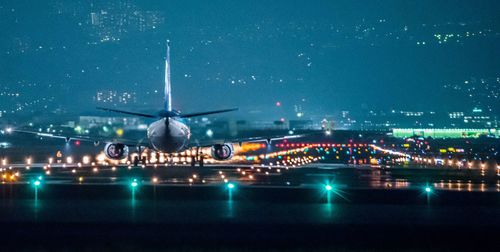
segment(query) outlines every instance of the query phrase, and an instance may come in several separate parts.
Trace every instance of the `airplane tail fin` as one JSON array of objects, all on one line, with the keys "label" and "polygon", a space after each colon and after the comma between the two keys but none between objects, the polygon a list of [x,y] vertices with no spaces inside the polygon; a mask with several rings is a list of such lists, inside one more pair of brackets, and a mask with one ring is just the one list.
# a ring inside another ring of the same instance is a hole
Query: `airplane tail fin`
[{"label": "airplane tail fin", "polygon": [[165,109],[167,111],[172,111],[171,94],[171,88],[170,69],[170,53],[169,40],[167,40],[167,52],[165,64],[165,91],[164,89],[165,97],[164,96]]}]

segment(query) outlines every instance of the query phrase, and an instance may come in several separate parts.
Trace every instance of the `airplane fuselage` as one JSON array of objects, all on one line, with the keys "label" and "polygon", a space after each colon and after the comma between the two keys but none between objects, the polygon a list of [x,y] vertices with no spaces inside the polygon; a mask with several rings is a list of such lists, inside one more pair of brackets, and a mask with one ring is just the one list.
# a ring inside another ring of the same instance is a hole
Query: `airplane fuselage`
[{"label": "airplane fuselage", "polygon": [[188,148],[189,141],[191,134],[188,126],[182,122],[171,118],[164,118],[150,124],[147,130],[147,135],[148,139],[152,146],[155,150],[167,153],[171,153],[180,152]]}]

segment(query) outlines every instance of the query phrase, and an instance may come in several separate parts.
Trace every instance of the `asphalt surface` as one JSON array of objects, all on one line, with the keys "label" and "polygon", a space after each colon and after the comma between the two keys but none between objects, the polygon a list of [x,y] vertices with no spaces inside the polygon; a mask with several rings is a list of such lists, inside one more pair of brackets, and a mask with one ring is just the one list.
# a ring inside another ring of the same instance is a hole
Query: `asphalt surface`
[{"label": "asphalt surface", "polygon": [[[50,176],[40,167],[33,167],[28,171],[24,170],[18,182],[6,182],[0,186],[0,235],[4,249],[27,250],[123,250],[127,251],[146,250],[308,250],[463,250],[495,248],[500,226],[500,194],[496,175],[477,171],[403,167],[379,167],[315,164],[304,168],[290,169],[245,166],[192,168],[188,167],[150,167],[129,169],[125,167],[100,167],[97,172],[83,168],[74,173],[71,168],[52,168]],[[33,183],[42,176],[39,187]],[[234,188],[230,189],[228,183],[234,184]]]}]

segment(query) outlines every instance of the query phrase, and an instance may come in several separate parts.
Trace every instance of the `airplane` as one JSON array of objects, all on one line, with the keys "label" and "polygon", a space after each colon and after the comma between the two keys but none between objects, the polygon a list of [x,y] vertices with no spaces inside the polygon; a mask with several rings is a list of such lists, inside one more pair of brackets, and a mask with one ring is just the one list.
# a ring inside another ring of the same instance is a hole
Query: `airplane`
[{"label": "airplane", "polygon": [[[103,142],[105,143],[104,152],[107,158],[114,160],[121,160],[129,157],[129,147],[136,147],[139,155],[133,159],[135,167],[139,164],[139,157],[143,150],[148,148],[158,152],[174,154],[190,149],[196,148],[196,153],[192,162],[200,161],[200,166],[203,166],[203,157],[199,158],[199,149],[205,147],[211,147],[211,155],[213,159],[220,161],[230,160],[234,154],[234,143],[253,142],[266,141],[269,145],[271,141],[288,139],[301,137],[302,135],[268,136],[229,140],[225,139],[217,140],[201,143],[198,141],[191,141],[191,135],[190,128],[180,119],[223,113],[239,110],[235,108],[184,114],[176,110],[172,109],[172,99],[170,71],[170,48],[168,39],[167,46],[165,64],[164,108],[159,112],[155,114],[150,114],[120,110],[111,108],[97,107],[100,110],[147,118],[158,119],[149,125],[147,129],[147,136],[148,142],[145,142],[141,139],[108,139],[100,137],[92,137],[80,135],[63,135],[25,130],[21,129],[8,128],[3,132],[10,133],[15,132],[33,134],[40,137],[59,138],[63,138],[68,142],[72,140],[87,141],[93,142],[96,146]],[[140,160],[145,164],[145,159]]]}]

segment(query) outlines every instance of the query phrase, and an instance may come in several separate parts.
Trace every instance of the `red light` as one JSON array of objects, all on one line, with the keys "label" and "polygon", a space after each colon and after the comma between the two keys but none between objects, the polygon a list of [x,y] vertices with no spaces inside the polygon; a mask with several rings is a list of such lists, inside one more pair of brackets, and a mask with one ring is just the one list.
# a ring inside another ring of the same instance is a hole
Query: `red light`
[{"label": "red light", "polygon": [[76,146],[80,146],[81,142],[78,140],[74,142],[76,143],[75,144]]}]

